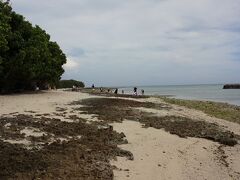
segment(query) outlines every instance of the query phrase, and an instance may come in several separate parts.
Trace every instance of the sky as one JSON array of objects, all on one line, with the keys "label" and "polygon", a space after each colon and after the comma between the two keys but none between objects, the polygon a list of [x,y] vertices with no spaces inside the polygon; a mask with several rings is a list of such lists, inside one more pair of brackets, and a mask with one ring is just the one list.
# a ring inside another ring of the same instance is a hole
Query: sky
[{"label": "sky", "polygon": [[119,0],[43,0],[39,1],[19,0],[11,0],[13,10],[25,16],[27,20],[34,24],[39,25],[51,35],[51,40],[57,42],[67,57],[67,62],[64,66],[65,72],[61,79],[74,79],[83,81],[88,87],[93,83],[97,86],[125,86],[148,85],[200,84],[231,83],[240,82],[240,0]]}]

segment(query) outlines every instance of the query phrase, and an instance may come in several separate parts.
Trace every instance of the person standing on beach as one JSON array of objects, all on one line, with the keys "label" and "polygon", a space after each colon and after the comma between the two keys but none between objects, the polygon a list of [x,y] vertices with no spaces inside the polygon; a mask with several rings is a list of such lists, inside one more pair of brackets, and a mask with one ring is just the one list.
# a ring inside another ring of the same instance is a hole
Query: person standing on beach
[{"label": "person standing on beach", "polygon": [[144,89],[141,90],[142,95],[144,95]]},{"label": "person standing on beach", "polygon": [[137,87],[134,87],[134,95],[137,95]]},{"label": "person standing on beach", "polygon": [[118,94],[118,88],[116,88],[114,93],[117,94]]},{"label": "person standing on beach", "polygon": [[122,90],[122,94],[124,94],[124,90]]}]

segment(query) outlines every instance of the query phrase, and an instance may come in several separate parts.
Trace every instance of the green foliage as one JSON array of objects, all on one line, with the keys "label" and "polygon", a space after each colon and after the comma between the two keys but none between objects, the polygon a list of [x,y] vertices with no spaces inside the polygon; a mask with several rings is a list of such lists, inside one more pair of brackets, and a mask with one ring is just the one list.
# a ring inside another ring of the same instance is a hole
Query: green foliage
[{"label": "green foliage", "polygon": [[50,41],[50,36],[42,29],[38,26],[34,27],[20,15],[13,11],[7,2],[0,1],[0,92],[13,91],[17,89],[31,89],[35,86],[38,86],[43,89],[46,85],[50,85],[54,86],[59,80],[64,71],[62,67],[63,64],[66,63],[66,56],[61,50],[57,43]]},{"label": "green foliage", "polygon": [[188,108],[190,108],[202,111],[207,114],[218,118],[223,119],[240,124],[240,107],[232,105],[230,105],[226,103],[220,103],[208,101],[204,101],[188,100],[183,100],[171,98],[162,98],[164,101],[169,103],[187,107]]},{"label": "green foliage", "polygon": [[84,83],[80,81],[72,80],[73,79],[69,80],[60,80],[57,86],[57,88],[72,88],[73,86],[80,87],[85,87]]}]

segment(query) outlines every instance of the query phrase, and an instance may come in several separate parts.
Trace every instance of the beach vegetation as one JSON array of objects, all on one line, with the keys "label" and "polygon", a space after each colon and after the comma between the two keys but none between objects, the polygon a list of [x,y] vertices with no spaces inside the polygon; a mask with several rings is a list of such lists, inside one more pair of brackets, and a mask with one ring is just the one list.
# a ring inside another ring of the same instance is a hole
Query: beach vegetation
[{"label": "beach vegetation", "polygon": [[57,85],[57,88],[72,88],[73,86],[78,87],[85,87],[85,84],[83,82],[71,79],[69,80],[60,80]]},{"label": "beach vegetation", "polygon": [[75,110],[79,110],[85,114],[95,114],[97,118],[103,121],[112,123],[113,122],[121,122],[125,119],[139,122],[143,124],[143,126],[147,128],[150,127],[158,129],[163,129],[171,134],[175,134],[182,138],[193,137],[198,138],[202,138],[206,139],[226,145],[233,146],[237,144],[240,137],[232,132],[224,129],[218,125],[214,123],[207,122],[202,120],[194,120],[190,118],[178,116],[157,116],[153,113],[141,111],[139,108],[161,109],[168,110],[170,108],[162,104],[155,104],[151,102],[141,102],[133,100],[125,99],[103,98],[91,98],[78,101],[72,102],[72,105],[83,105]]},{"label": "beach vegetation", "polygon": [[38,25],[34,26],[29,22],[21,15],[13,11],[8,1],[6,2],[0,0],[0,92],[6,92],[20,90],[33,89],[37,86],[43,89],[46,85],[55,86],[59,80],[64,71],[62,66],[66,61],[66,56],[62,51],[57,43],[50,40],[50,35],[48,34]]},{"label": "beach vegetation", "polygon": [[[0,117],[0,133],[1,137],[0,142],[0,170],[0,179],[77,179],[112,180],[114,176],[113,173],[113,167],[110,163],[110,160],[115,158],[118,156],[125,157],[130,160],[134,158],[132,153],[126,150],[121,149],[118,145],[124,144],[128,143],[123,133],[119,133],[113,130],[111,126],[97,122],[89,124],[85,119],[74,117],[70,119],[74,122],[65,122],[58,119],[47,118],[43,113],[38,119],[30,115],[19,114],[12,117]],[[39,137],[30,135],[22,134],[20,130],[27,129],[36,129],[45,134]],[[26,141],[30,143],[24,145],[20,143],[14,144],[9,143],[7,140],[22,141]],[[7,128],[6,124],[11,124]]]},{"label": "beach vegetation", "polygon": [[162,98],[165,102],[178,105],[187,107],[188,108],[194,109],[202,111],[207,114],[211,116],[229,121],[240,124],[240,108],[239,106],[231,105],[226,103],[222,103],[209,101],[205,101],[189,100],[185,100],[172,98],[162,97]]}]

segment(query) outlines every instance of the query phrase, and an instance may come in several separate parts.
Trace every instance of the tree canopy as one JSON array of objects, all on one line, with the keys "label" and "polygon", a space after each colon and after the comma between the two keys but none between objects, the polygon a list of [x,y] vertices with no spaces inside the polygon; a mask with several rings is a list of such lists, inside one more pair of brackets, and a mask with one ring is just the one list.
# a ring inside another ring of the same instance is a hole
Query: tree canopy
[{"label": "tree canopy", "polygon": [[58,84],[57,83],[57,88],[72,88],[73,86],[80,87],[85,87],[84,83],[80,81],[72,80],[73,79],[69,80],[60,80]]},{"label": "tree canopy", "polygon": [[13,91],[19,89],[30,89],[36,86],[43,88],[48,84],[53,86],[57,84],[60,78],[64,71],[62,67],[63,64],[66,63],[66,56],[62,51],[57,43],[50,41],[50,36],[42,29],[38,26],[34,26],[29,22],[25,20],[23,16],[13,11],[8,1],[6,2],[0,0],[0,92]]}]

